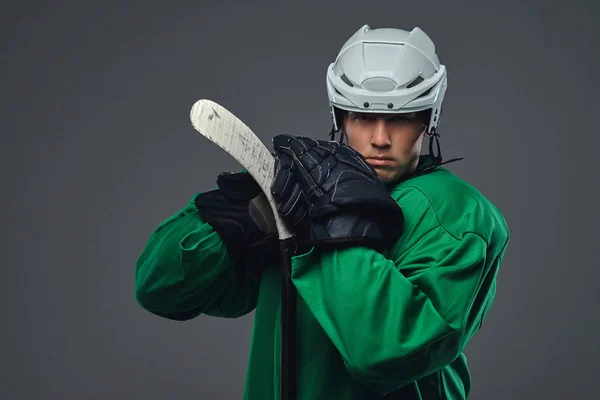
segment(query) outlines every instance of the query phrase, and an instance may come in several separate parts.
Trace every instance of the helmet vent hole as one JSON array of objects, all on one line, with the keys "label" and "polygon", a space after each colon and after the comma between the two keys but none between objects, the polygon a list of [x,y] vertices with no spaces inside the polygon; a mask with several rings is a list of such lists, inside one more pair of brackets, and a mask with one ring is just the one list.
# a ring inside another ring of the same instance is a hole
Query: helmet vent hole
[{"label": "helmet vent hole", "polygon": [[344,74],[340,76],[340,79],[348,85],[348,86],[353,87],[354,87],[353,83],[349,80],[345,74]]},{"label": "helmet vent hole", "polygon": [[407,88],[411,88],[415,86],[424,81],[424,78],[420,76],[417,77],[417,78],[407,85]]},{"label": "helmet vent hole", "polygon": [[426,96],[431,92],[432,88],[429,88],[429,89],[425,91],[425,92],[418,96],[418,98],[420,98]]}]

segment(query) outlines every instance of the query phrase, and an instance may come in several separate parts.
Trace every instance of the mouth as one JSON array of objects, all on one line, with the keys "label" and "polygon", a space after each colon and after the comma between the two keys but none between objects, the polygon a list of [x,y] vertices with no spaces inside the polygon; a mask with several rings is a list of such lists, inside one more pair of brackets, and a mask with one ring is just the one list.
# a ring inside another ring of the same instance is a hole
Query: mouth
[{"label": "mouth", "polygon": [[390,165],[392,164],[394,160],[390,158],[386,157],[367,157],[366,159],[368,163],[374,166],[385,166]]}]

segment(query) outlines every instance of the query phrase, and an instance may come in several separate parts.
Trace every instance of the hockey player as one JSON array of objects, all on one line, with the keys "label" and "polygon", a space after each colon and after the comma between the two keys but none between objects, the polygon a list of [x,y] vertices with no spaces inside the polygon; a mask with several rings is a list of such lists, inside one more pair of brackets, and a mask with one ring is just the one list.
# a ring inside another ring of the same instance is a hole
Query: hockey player
[{"label": "hockey player", "polygon": [[[272,140],[277,169],[272,190],[282,216],[296,233],[297,250],[292,261],[292,281],[298,292],[297,325],[297,396],[298,400],[433,399],[466,399],[472,386],[464,349],[481,326],[493,302],[498,271],[510,237],[502,213],[475,188],[444,168],[439,154],[438,132],[447,80],[446,68],[439,61],[432,40],[420,29],[371,29],[366,24],[348,39],[327,71],[327,89],[333,122],[332,139],[339,133],[339,142],[320,137],[279,135]],[[153,314],[174,320],[188,320],[200,315],[235,319],[254,310],[255,315],[244,398],[251,400],[279,400],[281,310],[281,282],[275,226],[264,196],[247,172],[219,174],[217,189],[193,196],[187,205],[157,226],[137,261],[135,297],[141,306]],[[424,138],[430,139],[429,155],[420,154]],[[193,351],[204,352],[201,342]]]}]

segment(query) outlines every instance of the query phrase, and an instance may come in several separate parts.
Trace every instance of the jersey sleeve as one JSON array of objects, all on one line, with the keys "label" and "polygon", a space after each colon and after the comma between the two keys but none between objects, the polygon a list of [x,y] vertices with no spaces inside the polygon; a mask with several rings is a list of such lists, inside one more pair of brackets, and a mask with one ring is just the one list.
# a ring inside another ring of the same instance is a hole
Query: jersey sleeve
[{"label": "jersey sleeve", "polygon": [[189,320],[201,314],[226,318],[236,318],[244,315],[255,309],[258,289],[258,277],[247,274],[243,280],[237,279],[235,268],[219,235],[209,224],[205,222],[195,207],[192,199],[186,206],[159,224],[152,232],[136,263],[135,272],[135,298],[139,305],[148,311],[159,316],[174,320]]},{"label": "jersey sleeve", "polygon": [[475,233],[468,233],[457,239],[439,226],[421,235],[406,251],[392,259],[367,248],[351,248],[320,253],[313,251],[293,259],[292,279],[298,292],[340,353],[349,372],[354,378],[383,395],[432,373],[450,363],[460,355],[470,338],[480,326],[481,322],[491,303],[495,292],[494,279],[503,252],[490,259],[487,242]]}]

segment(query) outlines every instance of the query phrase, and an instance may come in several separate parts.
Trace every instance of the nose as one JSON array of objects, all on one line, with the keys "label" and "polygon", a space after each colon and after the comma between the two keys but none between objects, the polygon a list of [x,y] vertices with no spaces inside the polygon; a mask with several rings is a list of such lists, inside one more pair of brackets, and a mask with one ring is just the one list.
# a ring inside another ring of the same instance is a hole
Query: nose
[{"label": "nose", "polygon": [[391,140],[387,125],[385,119],[378,119],[375,124],[373,133],[371,137],[371,146],[379,148],[385,148],[391,146]]}]

